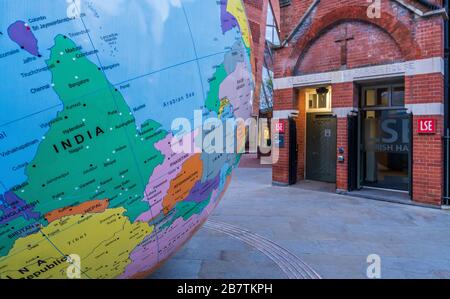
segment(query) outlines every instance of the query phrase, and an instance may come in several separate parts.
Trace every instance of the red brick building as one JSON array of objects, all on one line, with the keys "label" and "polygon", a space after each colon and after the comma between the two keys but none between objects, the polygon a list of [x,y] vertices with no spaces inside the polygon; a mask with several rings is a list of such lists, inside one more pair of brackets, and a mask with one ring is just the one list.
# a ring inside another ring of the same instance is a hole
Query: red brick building
[{"label": "red brick building", "polygon": [[285,0],[280,11],[280,35],[283,43],[275,50],[274,117],[279,118],[286,128],[283,144],[274,145],[280,147],[280,159],[273,167],[273,180],[275,184],[287,184],[306,179],[335,183],[337,192],[348,192],[358,190],[384,190],[408,197],[414,202],[441,206],[443,196],[444,176],[444,122],[447,106],[445,102],[445,27],[448,17],[443,0]]},{"label": "red brick building", "polygon": [[279,0],[243,0],[246,10],[252,35],[252,46],[253,64],[255,68],[254,72],[255,78],[255,100],[253,108],[253,114],[255,117],[259,116],[261,93],[264,90],[261,90],[262,85],[264,60],[266,48],[266,34],[267,16],[272,10],[276,24],[280,24],[280,7]]}]

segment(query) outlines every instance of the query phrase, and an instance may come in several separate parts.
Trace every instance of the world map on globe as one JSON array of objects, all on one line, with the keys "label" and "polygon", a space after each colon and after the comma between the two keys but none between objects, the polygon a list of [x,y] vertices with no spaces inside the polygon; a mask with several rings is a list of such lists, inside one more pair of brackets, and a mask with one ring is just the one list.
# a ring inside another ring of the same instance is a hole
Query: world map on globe
[{"label": "world map on globe", "polygon": [[[77,266],[81,278],[128,278],[145,277],[166,260],[189,239],[213,211],[228,186],[233,170],[239,163],[240,153],[208,153],[204,151],[174,152],[173,147],[174,137],[182,135],[192,140],[204,135],[201,125],[195,124],[195,111],[200,111],[202,119],[213,118],[223,121],[250,117],[253,88],[249,26],[241,0],[74,0],[0,1],[0,166],[0,279],[15,279],[70,278],[68,268]],[[173,120],[177,118],[187,119],[193,124],[190,132],[173,130]]]}]

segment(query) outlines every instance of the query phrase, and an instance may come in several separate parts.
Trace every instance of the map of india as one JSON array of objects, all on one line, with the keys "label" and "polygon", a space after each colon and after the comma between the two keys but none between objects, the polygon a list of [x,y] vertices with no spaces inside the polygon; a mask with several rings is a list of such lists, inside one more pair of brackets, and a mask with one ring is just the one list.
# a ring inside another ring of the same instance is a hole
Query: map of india
[{"label": "map of india", "polygon": [[[8,1],[3,4],[0,21],[0,50],[2,109],[0,122],[0,279],[19,279],[70,278],[70,273],[78,273],[77,278],[94,279],[147,277],[152,271],[180,248],[206,220],[221,199],[240,160],[240,153],[209,152],[195,142],[206,135],[203,124],[193,123],[197,111],[205,118],[216,118],[221,122],[250,117],[253,91],[250,32],[242,0],[204,1],[200,0],[182,1],[161,0],[168,8],[164,13],[149,1],[136,1],[130,6],[124,1],[83,0],[70,3],[64,0],[41,0],[37,1]],[[189,153],[175,151],[179,134],[194,145]],[[195,125],[186,131],[174,130],[172,123],[177,119],[184,119]],[[241,149],[245,136],[237,134],[235,142]]]}]

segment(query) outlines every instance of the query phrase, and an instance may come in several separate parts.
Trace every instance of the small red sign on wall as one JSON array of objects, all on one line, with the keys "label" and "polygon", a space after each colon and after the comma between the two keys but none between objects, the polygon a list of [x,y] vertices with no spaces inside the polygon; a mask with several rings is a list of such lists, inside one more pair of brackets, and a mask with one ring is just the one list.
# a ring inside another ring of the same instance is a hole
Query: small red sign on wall
[{"label": "small red sign on wall", "polygon": [[285,127],[284,123],[280,122],[279,121],[276,125],[276,133],[281,134],[285,134]]},{"label": "small red sign on wall", "polygon": [[435,134],[436,132],[436,120],[431,118],[422,118],[418,119],[418,133],[421,134]]}]

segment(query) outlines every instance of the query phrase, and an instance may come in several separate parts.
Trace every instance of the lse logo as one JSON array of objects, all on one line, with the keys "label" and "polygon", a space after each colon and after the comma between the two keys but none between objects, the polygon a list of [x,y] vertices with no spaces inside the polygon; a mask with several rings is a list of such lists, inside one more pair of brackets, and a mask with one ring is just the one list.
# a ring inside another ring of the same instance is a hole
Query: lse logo
[{"label": "lse logo", "polygon": [[284,123],[280,122],[279,122],[277,123],[276,124],[276,132],[280,134],[284,134],[285,132],[285,128]]},{"label": "lse logo", "polygon": [[426,119],[419,119],[418,122],[418,133],[421,134],[435,134],[436,132],[436,121],[437,120],[428,118]]}]

